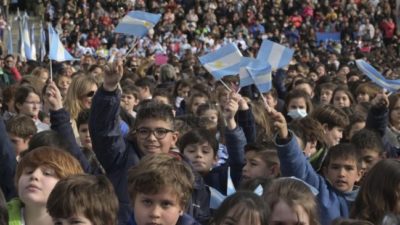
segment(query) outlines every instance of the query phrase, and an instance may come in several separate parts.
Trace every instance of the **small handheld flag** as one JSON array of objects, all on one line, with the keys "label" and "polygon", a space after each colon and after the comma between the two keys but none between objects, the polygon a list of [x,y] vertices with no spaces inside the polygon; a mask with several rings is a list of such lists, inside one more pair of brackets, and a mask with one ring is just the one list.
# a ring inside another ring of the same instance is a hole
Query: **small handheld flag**
[{"label": "small handheld flag", "polygon": [[149,13],[142,11],[130,11],[125,17],[124,16],[115,29],[115,33],[120,33],[141,37],[145,36],[151,28],[152,28],[157,24],[161,17],[161,14],[155,14]]},{"label": "small handheld flag", "polygon": [[388,80],[379,72],[372,66],[365,61],[366,60],[358,59],[360,60],[356,60],[356,64],[359,69],[375,83],[379,85],[381,87],[391,92],[395,92],[400,89],[400,81],[398,80]]},{"label": "small handheld flag", "polygon": [[58,61],[60,62],[65,61],[76,60],[75,58],[71,56],[71,55],[64,47],[59,38],[59,36],[50,24],[49,24],[48,28],[49,32],[49,58],[52,60]]},{"label": "small handheld flag", "polygon": [[271,66],[273,70],[279,69],[284,67],[289,64],[293,56],[294,52],[294,50],[286,47],[277,43],[264,39],[260,48],[258,52],[257,59],[263,61],[267,61]]},{"label": "small handheld flag", "polygon": [[242,66],[242,55],[240,51],[235,44],[230,43],[215,51],[200,57],[199,58],[200,62],[206,69],[209,72],[218,80],[219,80],[224,76],[230,75],[234,75],[238,74],[240,69]]}]

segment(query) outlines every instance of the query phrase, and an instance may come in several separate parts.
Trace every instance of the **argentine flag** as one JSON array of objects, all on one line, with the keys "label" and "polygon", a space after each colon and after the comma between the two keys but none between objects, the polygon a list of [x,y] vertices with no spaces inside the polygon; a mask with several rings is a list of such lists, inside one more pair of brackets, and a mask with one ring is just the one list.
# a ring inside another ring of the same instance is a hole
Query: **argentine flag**
[{"label": "argentine flag", "polygon": [[22,23],[21,43],[20,50],[21,57],[24,59],[30,59],[31,55],[31,47],[30,34],[28,26],[28,22],[27,19],[23,18]]},{"label": "argentine flag", "polygon": [[65,49],[59,38],[59,36],[50,24],[48,25],[49,35],[49,58],[52,60],[59,61],[59,62],[72,60],[76,60],[76,59],[72,57],[70,53]]},{"label": "argentine flag", "polygon": [[255,59],[251,59],[251,61],[246,67],[242,67],[240,70],[239,76],[240,80],[240,87],[243,87],[255,84],[259,91],[262,93],[268,92],[272,87],[272,82],[271,67],[272,66],[267,63],[263,63],[262,61]]},{"label": "argentine flag", "polygon": [[40,24],[40,61],[43,62],[46,54],[46,46],[45,48],[46,42],[46,34],[42,24]]},{"label": "argentine flag", "polygon": [[356,62],[357,67],[367,76],[375,83],[381,87],[391,92],[395,92],[400,89],[400,80],[388,80],[379,72],[372,66],[365,61],[366,60],[358,59]]},{"label": "argentine flag", "polygon": [[206,69],[209,72],[218,80],[225,76],[230,75],[235,75],[239,74],[240,68],[244,66],[248,63],[248,60],[242,60],[242,55],[240,51],[235,44],[229,43],[215,51],[200,57],[199,58],[200,62]]},{"label": "argentine flag", "polygon": [[263,39],[263,41],[258,53],[257,58],[259,60],[263,61],[267,61],[271,66],[273,70],[275,70],[287,66],[290,62],[293,56],[294,52],[294,50],[266,39]]},{"label": "argentine flag", "polygon": [[124,16],[115,29],[116,34],[117,33],[121,33],[131,35],[138,37],[142,37],[146,35],[148,31],[152,28],[157,24],[161,17],[161,14],[154,14],[141,11],[130,11],[125,17]]},{"label": "argentine flag", "polygon": [[8,35],[7,42],[7,54],[12,54],[14,53],[13,48],[13,42],[12,33],[12,29],[10,25],[8,25],[7,28]]},{"label": "argentine flag", "polygon": [[34,31],[35,27],[34,24],[32,24],[31,29],[31,40],[30,51],[28,52],[26,52],[26,57],[27,59],[36,61],[37,59],[36,47],[35,40],[35,35]]}]

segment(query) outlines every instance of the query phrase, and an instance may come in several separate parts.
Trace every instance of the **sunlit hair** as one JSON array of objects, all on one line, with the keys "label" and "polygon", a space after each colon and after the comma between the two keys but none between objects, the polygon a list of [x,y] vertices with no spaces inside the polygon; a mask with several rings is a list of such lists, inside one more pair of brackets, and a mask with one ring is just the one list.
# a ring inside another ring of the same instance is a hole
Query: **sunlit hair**
[{"label": "sunlit hair", "polygon": [[264,103],[260,100],[253,102],[250,103],[252,111],[256,126],[256,142],[260,142],[264,141],[271,140],[273,133],[272,124],[269,116],[266,110],[265,111]]},{"label": "sunlit hair", "polygon": [[297,206],[301,206],[308,215],[310,219],[310,225],[319,225],[319,221],[317,209],[317,203],[315,197],[308,186],[306,184],[299,180],[291,178],[279,178],[272,183],[265,195],[268,205],[270,206],[271,212],[273,212],[274,207],[281,201],[285,202],[289,207],[293,209]]},{"label": "sunlit hair", "polygon": [[78,75],[73,77],[72,81],[68,89],[67,93],[65,97],[64,102],[65,109],[69,112],[72,119],[76,120],[80,111],[84,109],[84,107],[82,103],[82,100],[85,94],[90,91],[93,85],[97,85],[95,78],[91,76],[82,74],[83,75]]},{"label": "sunlit hair", "polygon": [[118,200],[111,183],[106,177],[101,175],[97,176],[91,175],[75,175],[60,180],[56,185],[49,196],[47,203],[47,209],[50,215],[53,219],[62,218],[68,218],[75,215],[82,215],[88,219],[92,224],[101,225],[117,225]]},{"label": "sunlit hair", "polygon": [[347,127],[349,123],[349,119],[347,115],[341,108],[331,105],[323,105],[325,106],[321,106],[314,110],[311,116],[313,118],[320,122],[322,125],[326,124],[330,130],[331,129],[335,127],[335,126],[343,128],[343,129]]},{"label": "sunlit hair", "polygon": [[17,185],[18,185],[18,181],[22,174],[25,168],[37,168],[42,166],[47,167],[54,169],[56,176],[60,179],[76,174],[84,174],[83,170],[78,160],[73,156],[67,152],[53,147],[42,146],[35,149],[29,150],[21,159],[17,167],[15,179]]},{"label": "sunlit hair", "polygon": [[173,155],[161,153],[162,154],[155,154],[147,155],[141,159],[139,163],[128,171],[128,191],[132,205],[133,204],[138,193],[150,195],[159,193],[169,187],[176,196],[179,203],[182,208],[186,207],[190,198],[193,188],[194,180],[194,176],[188,164]]},{"label": "sunlit hair", "polygon": [[229,221],[233,223],[233,224],[237,224],[240,220],[244,218],[246,224],[268,224],[268,220],[270,213],[269,209],[261,197],[256,194],[252,192],[244,191],[239,191],[234,194],[227,197],[222,203],[215,213],[211,221],[210,225],[217,225],[228,224]]},{"label": "sunlit hair", "polygon": [[367,220],[375,224],[381,224],[384,215],[389,212],[398,213],[398,209],[400,181],[400,161],[393,159],[385,159],[382,160],[372,167],[365,177],[356,199],[352,206],[351,214],[351,218]]}]

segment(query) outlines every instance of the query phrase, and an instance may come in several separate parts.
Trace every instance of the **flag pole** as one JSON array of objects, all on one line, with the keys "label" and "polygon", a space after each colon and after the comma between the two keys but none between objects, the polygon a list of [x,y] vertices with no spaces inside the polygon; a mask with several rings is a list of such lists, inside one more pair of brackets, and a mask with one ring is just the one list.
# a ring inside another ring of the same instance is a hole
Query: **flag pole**
[{"label": "flag pole", "polygon": [[221,79],[219,81],[221,82],[226,89],[230,92],[232,92],[232,91],[226,83]]},{"label": "flag pole", "polygon": [[132,42],[134,42],[132,46],[125,55],[124,57],[126,58],[130,53],[136,46],[138,43],[138,39],[135,37],[134,41]]},{"label": "flag pole", "polygon": [[50,65],[50,82],[54,81],[53,80],[53,76],[52,67],[52,61],[53,60],[49,59]]},{"label": "flag pole", "polygon": [[[53,80],[53,76],[52,65],[52,61],[50,55],[48,55],[50,66],[49,64],[50,68],[49,66],[50,70],[50,82],[54,81]],[[50,32],[49,27],[50,26],[52,25],[50,23],[46,24],[48,25],[48,36],[49,48],[51,48]],[[49,50],[50,52],[50,49]]]}]

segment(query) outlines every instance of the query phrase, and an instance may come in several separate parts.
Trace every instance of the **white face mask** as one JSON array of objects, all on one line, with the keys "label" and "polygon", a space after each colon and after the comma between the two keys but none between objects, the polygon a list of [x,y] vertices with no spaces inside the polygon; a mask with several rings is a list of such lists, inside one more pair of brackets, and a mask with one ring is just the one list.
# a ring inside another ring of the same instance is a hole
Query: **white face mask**
[{"label": "white face mask", "polygon": [[290,110],[287,115],[291,117],[293,119],[298,119],[303,118],[307,116],[307,113],[305,109],[301,109],[297,108],[298,109]]}]

